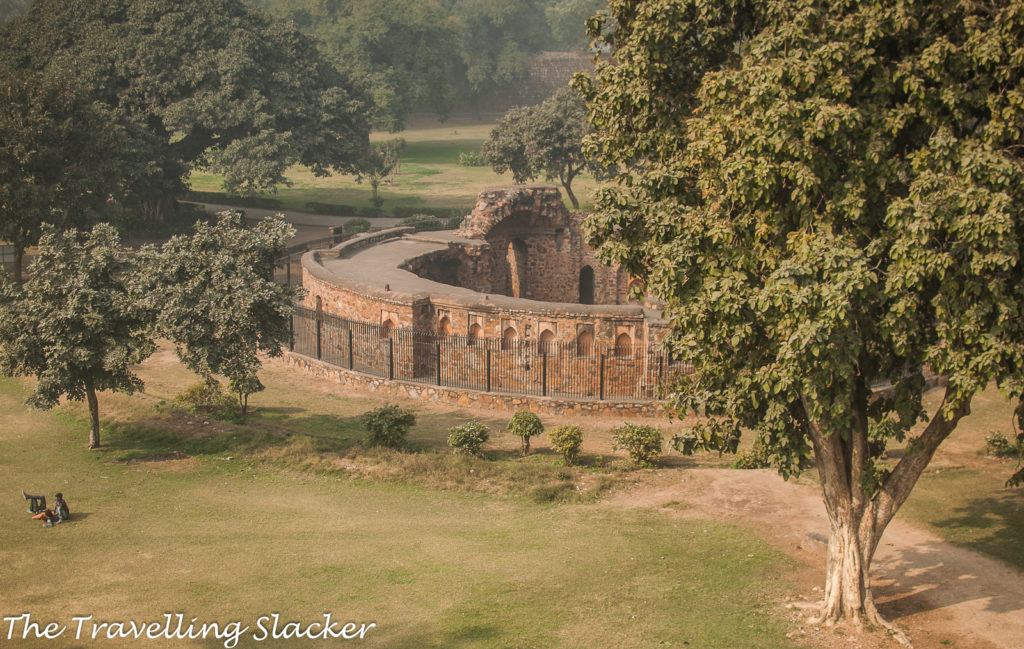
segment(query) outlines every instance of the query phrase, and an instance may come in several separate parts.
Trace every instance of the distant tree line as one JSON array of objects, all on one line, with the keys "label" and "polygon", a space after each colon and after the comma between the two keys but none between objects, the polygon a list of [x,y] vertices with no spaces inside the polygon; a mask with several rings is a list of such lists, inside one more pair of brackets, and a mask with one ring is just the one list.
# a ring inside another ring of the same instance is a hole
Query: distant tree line
[{"label": "distant tree line", "polygon": [[394,131],[401,130],[411,112],[433,112],[444,117],[458,105],[475,110],[480,99],[527,78],[531,57],[539,51],[585,51],[588,45],[584,22],[608,3],[600,0],[381,0],[370,3],[363,0],[248,0],[276,16],[292,19],[301,30],[317,38],[325,55],[331,62],[366,82],[374,100],[374,126]]}]

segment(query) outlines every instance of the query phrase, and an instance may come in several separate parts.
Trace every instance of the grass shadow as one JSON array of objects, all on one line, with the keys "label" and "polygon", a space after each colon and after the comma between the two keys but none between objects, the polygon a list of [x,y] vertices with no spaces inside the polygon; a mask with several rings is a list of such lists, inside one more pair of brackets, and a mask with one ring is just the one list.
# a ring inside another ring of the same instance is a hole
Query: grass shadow
[{"label": "grass shadow", "polygon": [[1007,489],[990,496],[970,499],[967,503],[953,510],[955,515],[930,523],[941,530],[958,545],[998,558],[1024,571],[1024,514],[1022,510],[1024,495],[1018,490]]}]

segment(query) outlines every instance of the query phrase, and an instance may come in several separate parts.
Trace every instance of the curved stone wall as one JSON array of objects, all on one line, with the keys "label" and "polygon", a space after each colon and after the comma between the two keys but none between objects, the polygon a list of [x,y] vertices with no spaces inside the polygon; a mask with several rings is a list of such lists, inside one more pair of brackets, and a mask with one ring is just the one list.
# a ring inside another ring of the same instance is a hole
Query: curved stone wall
[{"label": "curved stone wall", "polygon": [[[306,304],[310,309],[358,323],[380,326],[383,332],[399,327],[438,336],[462,337],[461,347],[471,347],[482,339],[491,339],[496,350],[529,343],[532,347],[519,364],[529,370],[536,354],[591,355],[593,349],[620,360],[619,365],[632,363],[630,372],[612,370],[618,366],[601,361],[601,394],[616,392],[650,399],[655,387],[638,383],[651,375],[649,352],[666,334],[667,324],[653,306],[629,302],[628,279],[620,269],[600,266],[580,234],[579,217],[566,211],[557,188],[546,186],[518,186],[483,190],[474,209],[458,232],[415,233],[405,227],[357,236],[331,250],[310,252],[302,257],[303,284],[307,291]],[[417,376],[432,358],[414,358],[415,352],[408,358],[393,358],[391,363],[409,367],[409,376]],[[636,389],[613,385],[620,380],[638,382]],[[460,353],[446,356],[452,364],[471,355]],[[591,298],[595,304],[581,304],[581,298]]]}]

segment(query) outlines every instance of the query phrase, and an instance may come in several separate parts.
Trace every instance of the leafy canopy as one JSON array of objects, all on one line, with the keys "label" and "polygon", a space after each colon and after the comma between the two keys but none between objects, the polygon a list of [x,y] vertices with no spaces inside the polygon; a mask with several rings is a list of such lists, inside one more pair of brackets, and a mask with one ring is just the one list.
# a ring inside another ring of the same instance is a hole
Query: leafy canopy
[{"label": "leafy canopy", "polygon": [[583,139],[592,130],[587,120],[585,103],[578,93],[565,87],[537,107],[516,107],[508,111],[492,132],[482,148],[482,154],[487,163],[498,173],[512,172],[516,183],[524,183],[542,176],[548,180],[558,180],[565,190],[574,209],[579,209],[579,202],[571,188],[572,182],[578,174],[586,170],[601,176],[601,167],[588,163],[582,152]]},{"label": "leafy canopy", "polygon": [[110,123],[110,113],[94,103],[73,77],[63,73],[52,77],[29,71],[9,71],[0,74],[0,169],[0,239],[16,247],[15,281],[21,281],[21,256],[25,248],[37,244],[45,222],[64,227],[88,225],[105,212],[109,198],[122,195],[124,140],[123,131]]},{"label": "leafy canopy", "polygon": [[284,181],[284,171],[294,162],[309,166],[319,176],[331,170],[350,172],[368,144],[367,99],[351,80],[323,59],[313,42],[290,23],[275,20],[237,0],[39,0],[25,13],[0,28],[0,70],[34,70],[53,78],[65,69],[128,130],[132,143],[130,183],[141,203],[179,191],[192,167],[205,167],[224,174],[226,187],[234,192],[269,189]]},{"label": "leafy canopy", "polygon": [[88,233],[62,232],[47,226],[41,237],[38,255],[30,268],[30,278],[22,287],[5,281],[0,289],[0,370],[6,374],[34,376],[38,381],[28,402],[35,408],[51,408],[63,397],[73,400],[89,399],[92,418],[91,447],[99,444],[98,411],[95,392],[111,390],[130,394],[144,387],[133,368],[152,353],[154,346],[150,333],[148,314],[139,305],[134,262],[129,252],[120,245],[116,231],[109,225],[99,224]]},{"label": "leafy canopy", "polygon": [[297,289],[273,281],[274,269],[294,231],[281,217],[264,219],[251,228],[244,227],[239,212],[223,212],[214,224],[197,223],[191,236],[176,235],[157,250],[146,249],[149,285],[145,304],[155,318],[157,330],[175,344],[178,355],[187,367],[208,380],[219,374],[229,379],[232,391],[237,392],[244,412],[244,396],[263,389],[256,376],[261,366],[260,353],[279,357],[282,345],[290,340],[290,318]]}]

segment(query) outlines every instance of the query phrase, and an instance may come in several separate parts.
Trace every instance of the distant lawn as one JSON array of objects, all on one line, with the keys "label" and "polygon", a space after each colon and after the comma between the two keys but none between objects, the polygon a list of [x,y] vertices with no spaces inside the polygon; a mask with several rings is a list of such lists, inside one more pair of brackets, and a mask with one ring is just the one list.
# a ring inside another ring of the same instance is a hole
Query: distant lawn
[{"label": "distant lawn", "polygon": [[[380,195],[384,200],[383,209],[387,211],[397,207],[425,207],[458,208],[470,211],[480,190],[488,186],[515,184],[510,173],[497,175],[488,167],[466,167],[458,164],[460,153],[478,151],[493,127],[494,123],[477,123],[464,121],[441,125],[428,123],[399,133],[373,133],[370,141],[380,141],[402,137],[407,143],[400,170],[393,178],[393,184],[381,186]],[[285,209],[304,210],[309,202],[351,205],[358,208],[371,206],[371,192],[367,183],[357,183],[352,176],[315,177],[308,169],[296,166],[287,173],[291,185],[279,187],[277,193],[267,195],[280,200]],[[213,174],[193,173],[190,179],[192,189],[199,191],[222,192],[222,177]],[[590,196],[597,184],[590,176],[582,176],[574,182],[573,188],[585,209],[590,205]]]},{"label": "distant lawn", "polygon": [[[375,405],[366,399],[338,399],[320,409],[321,398],[281,384],[278,369],[267,373],[268,391],[256,397],[260,414],[251,431],[157,408],[157,395],[189,378],[180,368],[159,360],[145,370],[150,392],[136,397],[102,396],[108,447],[91,452],[84,449],[85,427],[79,406],[50,413],[26,411],[21,404],[26,392],[18,382],[0,378],[0,493],[7,494],[0,505],[0,612],[30,612],[35,620],[69,623],[72,615],[92,615],[96,621],[158,621],[168,611],[206,622],[255,624],[257,617],[279,612],[281,619],[313,623],[329,611],[337,618],[377,624],[360,646],[397,648],[618,647],[790,647],[776,602],[787,590],[788,560],[747,533],[717,522],[684,520],[656,512],[619,510],[591,504],[535,505],[528,500],[349,477],[344,467],[328,468],[314,460],[307,471],[301,467],[299,438],[345,447],[362,434],[352,415]],[[20,489],[45,492],[64,491],[75,517],[71,523],[46,530],[27,517]],[[84,642],[16,641],[11,646],[222,646],[221,641],[105,640]],[[423,412],[427,430],[417,432],[418,445],[430,446],[451,415]],[[327,646],[327,641],[256,642],[249,635],[237,646]],[[272,422],[296,431],[292,439],[275,439]],[[523,463],[551,465],[548,455]],[[512,459],[490,461],[494,465],[521,463]],[[244,435],[263,455],[238,440]]]}]

